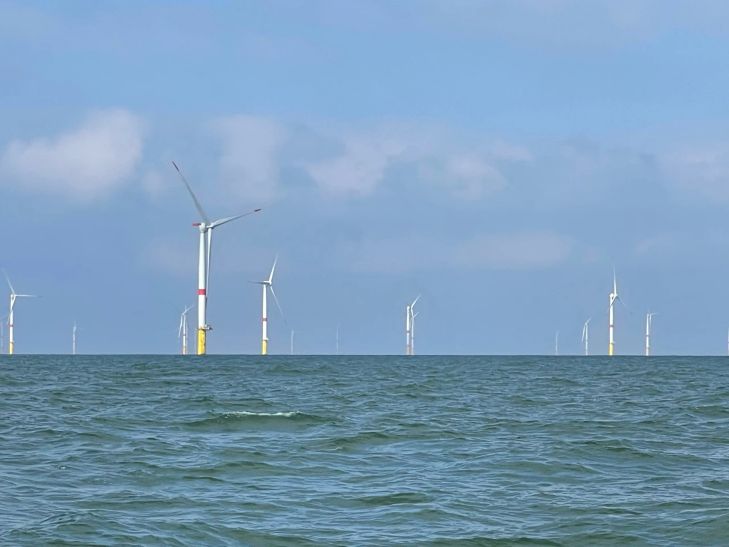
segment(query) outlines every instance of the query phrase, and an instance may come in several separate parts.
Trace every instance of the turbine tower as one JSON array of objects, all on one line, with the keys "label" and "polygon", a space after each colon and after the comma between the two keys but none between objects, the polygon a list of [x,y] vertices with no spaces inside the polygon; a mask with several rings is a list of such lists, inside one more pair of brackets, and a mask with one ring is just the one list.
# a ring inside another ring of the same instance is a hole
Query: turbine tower
[{"label": "turbine tower", "polygon": [[612,290],[609,295],[609,336],[608,355],[613,357],[615,344],[614,341],[614,304],[619,298],[618,294],[615,271],[614,270],[613,282],[613,286]]},{"label": "turbine tower", "polygon": [[406,306],[406,355],[414,355],[414,333],[415,317],[419,314],[414,311],[414,307],[420,297],[419,294],[412,303]]},{"label": "turbine tower", "polygon": [[645,346],[645,356],[651,356],[651,346],[652,324],[652,320],[655,313],[650,313],[650,312],[646,314]]},{"label": "turbine tower", "polygon": [[199,229],[199,250],[198,279],[198,304],[197,355],[206,355],[206,334],[212,327],[208,325],[206,316],[207,296],[210,266],[212,237],[213,230],[217,227],[240,218],[259,212],[260,208],[255,209],[235,216],[227,217],[212,221],[208,217],[188,182],[175,162],[172,163],[186,187],[202,220],[192,225]]},{"label": "turbine tower", "polygon": [[10,290],[10,302],[8,318],[8,355],[14,355],[14,307],[17,298],[36,297],[36,295],[24,294],[18,294],[16,293],[6,272],[3,270],[6,280]]},{"label": "turbine tower", "polygon": [[592,318],[588,318],[583,325],[581,341],[583,342],[584,346],[584,355],[589,357],[589,324]]},{"label": "turbine tower", "polygon": [[77,351],[77,325],[75,321],[74,322],[72,330],[72,355],[76,355]]},{"label": "turbine tower", "polygon": [[267,324],[268,320],[267,299],[267,294],[269,290],[279,311],[283,318],[283,313],[280,306],[273,287],[273,278],[277,262],[277,256],[274,261],[268,279],[254,283],[262,285],[262,328],[261,351],[261,355],[267,355],[268,351],[268,341],[269,343]]},{"label": "turbine tower", "polygon": [[178,332],[178,336],[181,340],[182,344],[181,355],[188,355],[188,327],[187,314],[192,308],[192,306],[186,306],[181,314],[180,318],[180,322]]},{"label": "turbine tower", "polygon": [[556,331],[555,336],[555,341],[554,354],[555,356],[559,356],[559,331]]}]

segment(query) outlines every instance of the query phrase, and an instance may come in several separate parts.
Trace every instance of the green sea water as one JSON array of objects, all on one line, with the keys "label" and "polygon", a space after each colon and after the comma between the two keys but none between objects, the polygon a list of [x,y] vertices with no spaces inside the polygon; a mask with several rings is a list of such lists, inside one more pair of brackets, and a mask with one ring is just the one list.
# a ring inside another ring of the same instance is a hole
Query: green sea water
[{"label": "green sea water", "polygon": [[215,356],[203,357],[115,356],[5,356],[0,359],[0,545],[729,545],[729,359],[696,357],[358,357]]}]

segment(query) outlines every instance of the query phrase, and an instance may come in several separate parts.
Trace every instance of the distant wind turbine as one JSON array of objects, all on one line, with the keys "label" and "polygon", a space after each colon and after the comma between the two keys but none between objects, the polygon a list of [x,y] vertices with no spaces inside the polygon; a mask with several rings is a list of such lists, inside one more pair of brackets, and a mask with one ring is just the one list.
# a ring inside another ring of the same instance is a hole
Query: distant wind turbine
[{"label": "distant wind turbine", "polygon": [[582,334],[581,340],[584,345],[584,352],[585,356],[589,356],[589,324],[592,318],[588,318],[583,325]]},{"label": "distant wind turbine", "polygon": [[217,227],[240,218],[259,212],[260,208],[255,209],[235,216],[227,217],[212,221],[208,217],[188,182],[175,162],[171,162],[188,190],[202,221],[192,224],[199,229],[199,253],[198,276],[198,318],[197,341],[197,355],[206,355],[206,334],[212,327],[208,325],[206,316],[207,296],[210,266],[212,238],[213,230]]},{"label": "distant wind turbine", "polygon": [[414,355],[414,334],[415,318],[418,314],[413,310],[421,295],[418,295],[412,303],[406,306],[406,355]]},{"label": "distant wind turbine", "polygon": [[282,317],[285,320],[283,312],[281,308],[275,292],[273,288],[273,278],[277,262],[277,256],[274,260],[269,276],[266,280],[255,282],[253,282],[262,285],[262,328],[261,351],[261,355],[267,355],[268,351],[268,342],[269,342],[267,325],[268,321],[267,294],[269,290]]},{"label": "distant wind turbine", "polygon": [[77,351],[77,324],[74,320],[74,322],[72,330],[72,355],[76,355]]},{"label": "distant wind turbine", "polygon": [[290,355],[294,355],[294,339],[295,331],[292,329],[291,328],[290,335]]},{"label": "distant wind turbine", "polygon": [[188,312],[192,309],[192,306],[186,306],[181,314],[179,326],[178,331],[178,336],[181,340],[182,345],[181,354],[186,356],[188,353],[188,323],[187,316]]},{"label": "distant wind turbine", "polygon": [[613,282],[613,286],[612,290],[609,295],[609,336],[608,355],[613,357],[615,344],[614,339],[614,306],[615,302],[619,299],[617,287],[616,276],[614,270]]},{"label": "distant wind turbine", "polygon": [[555,356],[559,356],[559,331],[556,331],[555,336],[555,341],[554,354]]},{"label": "distant wind turbine", "polygon": [[648,312],[646,315],[645,346],[645,356],[651,356],[651,346],[652,324],[652,318],[657,314]]},{"label": "distant wind turbine", "polygon": [[31,298],[36,297],[36,295],[24,294],[19,294],[15,292],[7,273],[3,270],[7,283],[10,289],[10,302],[8,318],[8,354],[10,355],[14,354],[14,307],[17,298]]}]

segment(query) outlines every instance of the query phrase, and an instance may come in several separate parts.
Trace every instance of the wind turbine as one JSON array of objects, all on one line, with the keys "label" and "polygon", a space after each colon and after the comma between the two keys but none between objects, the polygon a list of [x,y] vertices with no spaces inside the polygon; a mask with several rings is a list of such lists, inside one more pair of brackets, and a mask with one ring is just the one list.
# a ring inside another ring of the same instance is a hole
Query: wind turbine
[{"label": "wind turbine", "polygon": [[178,332],[178,338],[181,338],[182,346],[181,355],[188,355],[188,327],[187,314],[192,308],[192,306],[186,306],[181,314],[180,318],[180,322]]},{"label": "wind turbine", "polygon": [[199,253],[198,276],[198,304],[197,355],[206,355],[206,334],[212,327],[208,325],[206,316],[207,294],[210,267],[212,236],[213,230],[217,227],[240,218],[259,212],[261,208],[257,208],[241,214],[212,221],[208,217],[188,182],[175,162],[172,163],[186,187],[202,220],[192,225],[199,229]]},{"label": "wind turbine", "polygon": [[589,324],[592,318],[588,318],[583,325],[581,341],[584,343],[584,352],[585,356],[589,356]]},{"label": "wind turbine", "polygon": [[72,355],[76,355],[77,351],[77,323],[74,321],[72,332]]},{"label": "wind turbine", "polygon": [[10,289],[10,302],[8,318],[8,333],[9,337],[8,344],[8,354],[10,355],[14,354],[14,307],[17,298],[21,298],[30,297],[28,298],[36,297],[36,295],[24,294],[18,294],[16,293],[6,272],[3,270],[7,283]]},{"label": "wind turbine", "polygon": [[292,329],[291,328],[290,335],[290,355],[294,355],[294,337],[295,331]]},{"label": "wind turbine", "polygon": [[414,312],[414,307],[420,297],[419,294],[412,303],[406,306],[406,355],[414,355],[414,330],[415,318],[418,314]]},{"label": "wind turbine", "polygon": [[656,313],[647,312],[646,317],[645,344],[645,356],[650,356],[651,346],[652,325],[652,321],[653,317]]},{"label": "wind turbine", "polygon": [[555,336],[555,345],[554,354],[555,356],[559,356],[559,331],[556,331]]},{"label": "wind turbine", "polygon": [[615,302],[619,299],[616,280],[615,269],[614,271],[613,282],[613,286],[612,290],[609,295],[609,338],[608,355],[613,357],[615,344],[614,341],[614,306]]},{"label": "wind turbine", "polygon": [[269,290],[280,313],[283,319],[284,316],[273,288],[273,278],[277,262],[277,256],[274,261],[268,279],[254,283],[262,285],[262,330],[261,351],[261,355],[267,355],[268,351],[268,341],[269,343],[267,324],[268,319],[267,302],[267,294]]},{"label": "wind turbine", "polygon": [[336,327],[336,331],[335,338],[336,336],[335,343],[335,354],[338,355],[340,354],[340,327],[339,323],[337,323]]}]

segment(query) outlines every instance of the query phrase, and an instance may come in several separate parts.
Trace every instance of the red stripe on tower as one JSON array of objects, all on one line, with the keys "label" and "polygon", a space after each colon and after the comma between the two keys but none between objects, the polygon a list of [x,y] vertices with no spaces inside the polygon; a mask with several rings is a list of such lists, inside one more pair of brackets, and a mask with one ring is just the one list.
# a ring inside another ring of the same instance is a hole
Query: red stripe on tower
[{"label": "red stripe on tower", "polygon": [[204,295],[202,296],[206,295],[206,289],[198,289],[198,295]]}]

